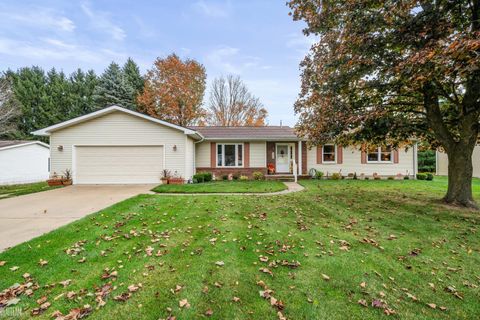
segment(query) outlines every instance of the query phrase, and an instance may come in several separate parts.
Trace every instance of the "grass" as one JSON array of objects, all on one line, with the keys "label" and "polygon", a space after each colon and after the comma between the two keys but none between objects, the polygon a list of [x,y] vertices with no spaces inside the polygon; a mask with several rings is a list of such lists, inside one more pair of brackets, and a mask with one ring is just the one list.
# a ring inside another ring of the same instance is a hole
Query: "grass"
[{"label": "grass", "polygon": [[[475,319],[480,313],[480,268],[479,213],[444,206],[438,200],[445,190],[446,180],[437,178],[433,181],[302,181],[306,191],[279,196],[222,196],[188,197],[141,195],[118,204],[0,254],[0,261],[7,261],[0,269],[0,290],[24,281],[22,275],[28,272],[40,288],[30,297],[19,295],[23,318],[28,318],[38,299],[45,296],[51,304],[50,308],[37,318],[47,320],[56,309],[65,314],[70,310],[90,303],[93,309],[88,319],[164,319],[171,315],[179,319],[202,319],[207,310],[213,311],[211,319],[279,319],[278,310],[258,293],[263,288],[256,283],[262,281],[273,291],[272,295],[284,303],[283,315],[289,319],[384,319],[386,310],[395,310],[394,319]],[[97,309],[94,291],[111,281],[115,289],[105,297],[106,305]],[[112,298],[127,291],[127,286],[140,283],[142,287],[123,303]],[[64,250],[81,240],[87,241],[78,256],[69,256]],[[100,278],[106,269],[119,271],[116,280]],[[480,200],[480,181],[474,180],[475,199]],[[186,298],[191,308],[180,308],[178,302]],[[71,285],[64,287],[58,282],[72,279]],[[77,298],[67,299],[67,292],[75,292]],[[48,264],[40,266],[39,259],[47,260]],[[273,275],[263,272],[259,268],[267,268]],[[261,262],[260,257],[268,257],[268,262]],[[359,304],[364,299],[368,307]],[[84,256],[85,263],[77,262]],[[295,269],[295,260],[301,264]],[[435,303],[436,309],[427,306]],[[18,266],[16,272],[9,269]]]},{"label": "grass", "polygon": [[14,185],[0,186],[0,199],[3,199],[22,195],[39,192],[45,191],[57,188],[60,186],[51,187],[45,182],[37,182],[39,183],[22,184]]},{"label": "grass", "polygon": [[152,190],[159,193],[264,193],[281,191],[286,189],[286,185],[279,181],[216,181],[212,182],[194,184],[172,185],[159,185]]}]

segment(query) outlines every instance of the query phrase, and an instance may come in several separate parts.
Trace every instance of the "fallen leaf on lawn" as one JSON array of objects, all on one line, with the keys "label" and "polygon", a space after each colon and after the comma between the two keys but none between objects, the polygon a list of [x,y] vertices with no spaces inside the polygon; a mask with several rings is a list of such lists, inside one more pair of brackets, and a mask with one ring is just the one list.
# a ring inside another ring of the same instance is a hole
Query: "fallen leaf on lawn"
[{"label": "fallen leaf on lawn", "polygon": [[330,277],[329,276],[325,274],[321,274],[323,279],[327,281],[331,280],[330,279]]},{"label": "fallen leaf on lawn", "polygon": [[368,307],[367,301],[363,299],[361,299],[357,301],[357,303],[365,307]]},{"label": "fallen leaf on lawn", "polygon": [[8,268],[12,271],[15,271],[19,269],[19,267],[17,266],[13,266],[15,267]]},{"label": "fallen leaf on lawn", "polygon": [[83,257],[76,262],[81,263],[87,262],[86,261],[86,257]]},{"label": "fallen leaf on lawn", "polygon": [[118,272],[117,271],[113,271],[109,273],[108,270],[104,270],[106,271],[102,274],[101,279],[117,278],[116,277],[118,276]]},{"label": "fallen leaf on lawn", "polygon": [[128,300],[132,295],[130,292],[125,292],[121,294],[114,297],[113,299],[116,301],[124,302]]},{"label": "fallen leaf on lawn", "polygon": [[72,291],[68,291],[66,295],[67,299],[71,300],[75,298],[76,296],[76,292]]},{"label": "fallen leaf on lawn", "polygon": [[367,285],[366,282],[361,282],[360,285],[361,288],[366,288]]},{"label": "fallen leaf on lawn", "polygon": [[218,266],[224,266],[225,263],[222,261],[218,261],[214,263]]},{"label": "fallen leaf on lawn", "polygon": [[68,280],[60,281],[59,284],[60,284],[64,287],[68,286],[71,282],[73,280],[69,279],[66,279]]},{"label": "fallen leaf on lawn", "polygon": [[279,320],[287,320],[287,318],[281,313],[283,312],[278,311],[277,314]]},{"label": "fallen leaf on lawn", "polygon": [[55,320],[75,320],[85,318],[92,312],[92,310],[91,306],[87,304],[88,305],[85,305],[81,308],[75,308],[70,310],[69,314],[65,315],[65,316],[59,311],[58,310],[53,313],[51,317],[55,317]]},{"label": "fallen leaf on lawn", "polygon": [[433,309],[436,309],[437,305],[436,307],[436,304],[432,303],[429,303],[426,305]]},{"label": "fallen leaf on lawn", "polygon": [[397,236],[396,236],[392,234],[388,237],[388,240],[393,240],[397,239]]},{"label": "fallen leaf on lawn", "polygon": [[209,317],[213,315],[213,310],[211,309],[207,309],[209,310],[206,310],[204,314],[205,314],[205,316]]},{"label": "fallen leaf on lawn", "polygon": [[272,271],[267,268],[261,268],[258,270],[264,273],[266,273],[272,276],[273,278],[273,274]]},{"label": "fallen leaf on lawn", "polygon": [[259,259],[261,262],[268,262],[269,258],[265,256],[260,256]]},{"label": "fallen leaf on lawn", "polygon": [[140,283],[137,285],[133,284],[129,286],[128,287],[128,291],[131,292],[135,292],[139,290],[142,286],[142,284]]},{"label": "fallen leaf on lawn", "polygon": [[237,297],[234,296],[232,300],[235,302],[239,302],[241,300],[239,299],[241,298]]},{"label": "fallen leaf on lawn", "polygon": [[47,265],[48,263],[48,261],[43,259],[40,259],[38,264],[41,266]]},{"label": "fallen leaf on lawn", "polygon": [[5,265],[6,263],[6,261],[0,261],[0,267]]},{"label": "fallen leaf on lawn", "polygon": [[190,308],[190,304],[189,304],[187,299],[183,299],[179,301],[179,307],[182,308]]}]

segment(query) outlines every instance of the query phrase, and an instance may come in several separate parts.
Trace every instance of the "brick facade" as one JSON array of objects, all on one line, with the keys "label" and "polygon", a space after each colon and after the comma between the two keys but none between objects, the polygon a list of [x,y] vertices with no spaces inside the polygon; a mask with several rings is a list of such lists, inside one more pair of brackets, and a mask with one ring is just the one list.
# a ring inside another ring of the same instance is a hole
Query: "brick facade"
[{"label": "brick facade", "polygon": [[267,168],[262,167],[254,168],[234,168],[236,167],[230,168],[207,168],[201,167],[196,169],[197,172],[210,172],[215,175],[217,179],[224,175],[232,174],[236,174],[245,175],[251,178],[252,178],[254,172],[262,172],[265,176],[267,173]]}]

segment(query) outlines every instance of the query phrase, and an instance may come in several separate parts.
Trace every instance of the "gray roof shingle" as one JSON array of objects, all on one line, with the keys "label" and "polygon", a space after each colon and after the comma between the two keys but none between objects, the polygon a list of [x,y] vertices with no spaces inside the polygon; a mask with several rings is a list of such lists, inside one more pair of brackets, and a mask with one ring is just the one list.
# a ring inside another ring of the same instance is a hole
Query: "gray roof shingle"
[{"label": "gray roof shingle", "polygon": [[215,126],[194,126],[189,128],[199,132],[208,140],[278,140],[299,140],[293,128],[286,126],[245,126],[237,127]]}]

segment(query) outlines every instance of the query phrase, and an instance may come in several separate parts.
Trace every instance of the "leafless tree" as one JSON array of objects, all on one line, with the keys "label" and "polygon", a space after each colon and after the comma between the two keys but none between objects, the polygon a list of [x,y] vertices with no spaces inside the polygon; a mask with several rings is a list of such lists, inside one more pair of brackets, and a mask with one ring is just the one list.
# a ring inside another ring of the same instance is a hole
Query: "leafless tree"
[{"label": "leafless tree", "polygon": [[17,116],[20,112],[19,104],[15,98],[12,89],[12,85],[8,78],[3,75],[0,79],[0,136],[4,136],[11,132],[15,130],[15,124],[12,123],[12,119]]},{"label": "leafless tree", "polygon": [[258,98],[252,95],[239,76],[229,75],[226,78],[222,76],[214,80],[212,86],[210,94],[208,110],[206,121],[208,125],[227,126],[261,126],[265,125],[265,121],[268,113]]}]

